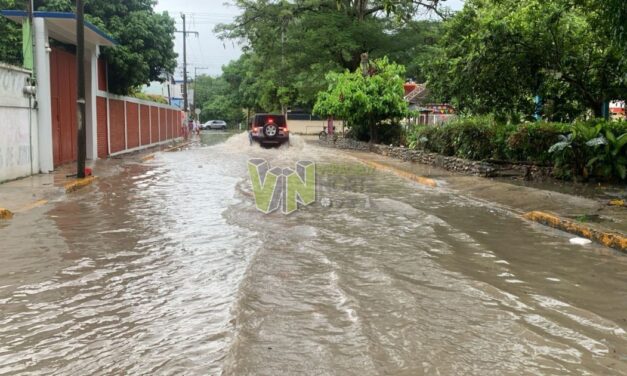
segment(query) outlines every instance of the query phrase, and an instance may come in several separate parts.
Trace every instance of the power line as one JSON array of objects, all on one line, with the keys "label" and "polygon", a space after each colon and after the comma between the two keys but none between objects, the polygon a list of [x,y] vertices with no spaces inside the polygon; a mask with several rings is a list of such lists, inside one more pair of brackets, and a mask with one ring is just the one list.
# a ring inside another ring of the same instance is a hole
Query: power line
[{"label": "power line", "polygon": [[[188,110],[188,103],[187,80],[187,57],[186,40],[188,34],[194,34],[197,36],[199,35],[197,31],[186,31],[186,18],[185,14],[180,14],[183,21],[183,28],[182,32],[183,36],[183,77],[184,75],[183,84],[183,91],[184,107],[184,111],[187,112]],[[181,32],[180,30],[175,32]]]}]

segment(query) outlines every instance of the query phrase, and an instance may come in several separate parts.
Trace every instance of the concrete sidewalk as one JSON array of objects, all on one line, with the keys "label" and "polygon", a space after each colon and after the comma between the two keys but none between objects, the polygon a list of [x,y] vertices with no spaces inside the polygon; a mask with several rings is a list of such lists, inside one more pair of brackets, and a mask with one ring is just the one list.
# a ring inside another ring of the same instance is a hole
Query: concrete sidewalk
[{"label": "concrete sidewalk", "polygon": [[[456,174],[437,167],[399,160],[373,153],[345,150],[343,151],[368,165],[375,166],[389,167],[391,171],[404,178],[409,174],[420,177],[427,181],[434,180],[438,189],[443,189],[497,206],[521,215],[531,212],[538,211],[554,214],[561,218],[594,231],[617,234],[627,238],[627,208],[623,206],[610,206],[609,202],[611,198],[625,199],[627,190],[617,186],[600,187],[590,190],[581,190],[584,194],[573,194],[572,185],[553,184],[545,182],[540,184],[502,178],[488,178]],[[419,179],[408,179],[416,182],[420,184]]]},{"label": "concrete sidewalk", "polygon": [[[38,174],[6,182],[0,184],[0,209],[5,209],[16,215],[26,212],[34,208],[62,199],[66,194],[66,185],[76,181],[76,177],[68,177],[68,175],[76,174],[76,164],[72,163],[57,167],[54,172],[47,174]],[[94,175],[100,180],[118,174],[123,163],[141,163],[152,158],[156,152],[165,152],[178,150],[189,143],[184,141],[178,143],[164,144],[155,147],[96,161],[87,160],[86,166],[92,169]]]}]

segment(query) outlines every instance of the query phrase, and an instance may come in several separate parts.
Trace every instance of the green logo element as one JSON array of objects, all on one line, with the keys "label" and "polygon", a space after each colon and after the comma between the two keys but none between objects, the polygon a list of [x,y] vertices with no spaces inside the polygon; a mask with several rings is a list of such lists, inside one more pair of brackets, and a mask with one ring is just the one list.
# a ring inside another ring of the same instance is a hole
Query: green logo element
[{"label": "green logo element", "polygon": [[296,163],[295,169],[287,168],[282,169],[277,167],[271,168],[265,159],[250,159],[248,162],[248,170],[252,185],[257,209],[266,214],[270,213],[280,208],[284,214],[289,214],[293,212],[298,208],[298,204],[305,206],[315,202],[315,164],[310,161],[300,161]]}]

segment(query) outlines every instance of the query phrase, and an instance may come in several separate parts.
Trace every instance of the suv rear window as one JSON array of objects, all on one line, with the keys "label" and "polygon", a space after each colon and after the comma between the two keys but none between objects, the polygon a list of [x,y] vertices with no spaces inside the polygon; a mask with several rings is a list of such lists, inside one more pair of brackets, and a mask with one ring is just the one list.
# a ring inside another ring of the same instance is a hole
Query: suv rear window
[{"label": "suv rear window", "polygon": [[265,114],[263,115],[256,115],[255,118],[255,126],[260,127],[262,127],[270,121],[270,118],[276,124],[280,127],[285,127],[286,125],[286,120],[284,115],[281,115]]}]

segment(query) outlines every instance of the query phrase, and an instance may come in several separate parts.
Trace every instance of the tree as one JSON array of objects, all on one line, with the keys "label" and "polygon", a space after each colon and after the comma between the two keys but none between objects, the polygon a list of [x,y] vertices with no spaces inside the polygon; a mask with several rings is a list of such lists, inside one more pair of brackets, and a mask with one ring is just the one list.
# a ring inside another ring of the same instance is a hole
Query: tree
[{"label": "tree", "polygon": [[154,0],[92,0],[86,3],[85,11],[90,17],[91,21],[107,30],[120,44],[114,48],[105,48],[102,53],[109,65],[109,90],[115,93],[127,94],[142,85],[151,81],[162,80],[165,73],[172,74],[175,68],[177,54],[173,51],[175,26],[174,21],[166,12],[159,14],[153,11]]},{"label": "tree", "polygon": [[224,120],[231,125],[240,122],[244,119],[244,114],[237,100],[237,96],[231,88],[231,86],[223,76],[215,78],[205,75],[201,75],[196,78],[193,84],[195,92],[195,100],[201,109],[200,120],[203,122],[210,120]]},{"label": "tree", "polygon": [[[22,60],[21,41],[22,37],[21,32],[21,27],[15,23],[4,17],[0,17],[0,33],[1,37],[0,46],[0,62],[3,62],[19,66],[22,65]],[[0,0],[0,9],[15,9],[16,5],[14,0]]]},{"label": "tree", "polygon": [[530,116],[534,110],[533,97],[539,94],[547,104],[545,114],[552,120],[572,120],[589,110],[599,115],[604,102],[610,99],[625,97],[627,94],[622,76],[620,49],[599,25],[599,12],[586,0],[575,2],[568,0],[543,1],[539,0],[518,1],[514,0],[469,0],[461,11],[446,23],[446,32],[441,41],[441,52],[428,69],[429,87],[440,99],[454,102],[462,111],[479,114],[495,113],[501,117],[513,119],[520,114]]},{"label": "tree", "polygon": [[331,72],[326,76],[329,84],[328,90],[319,93],[314,108],[314,113],[324,116],[334,116],[348,121],[349,126],[357,133],[361,133],[359,129],[368,131],[370,142],[377,142],[377,127],[384,126],[383,122],[406,116],[408,110],[408,106],[404,99],[403,78],[405,71],[404,66],[389,62],[386,56],[384,58],[372,61],[370,70],[374,74],[364,75],[360,69],[353,72],[346,71],[342,73]]},{"label": "tree", "polygon": [[[86,0],[85,9],[86,19],[112,35],[119,45],[114,48],[103,48],[102,55],[109,65],[109,91],[120,94],[128,94],[140,86],[154,80],[162,80],[163,73],[172,73],[176,65],[176,54],[173,49],[174,45],[174,20],[166,13],[160,14],[153,12],[154,0]],[[20,27],[8,20],[0,18],[0,33],[3,37],[0,41],[0,60],[19,64],[21,59]],[[66,12],[74,10],[74,3],[66,0],[35,0],[34,5],[35,10],[62,11]],[[0,0],[1,9],[26,9],[26,0]]]},{"label": "tree", "polygon": [[[242,44],[246,56],[240,67],[247,69],[248,73],[239,75],[247,81],[244,91],[249,98],[247,107],[268,111],[280,111],[288,106],[310,109],[314,104],[317,93],[326,89],[325,75],[331,71],[355,70],[359,65],[361,52],[367,52],[374,58],[388,56],[396,61],[410,66],[409,74],[418,78],[424,77],[423,63],[433,51],[429,48],[437,42],[436,23],[394,17],[386,11],[386,4],[404,4],[409,7],[410,1],[356,1],[314,0],[290,2],[286,1],[260,1],[240,0],[235,3],[242,9],[242,13],[233,24],[220,26],[218,30],[224,38],[238,39]],[[425,4],[441,4],[437,1],[425,1]],[[396,7],[395,11],[400,15],[401,8]]]}]

